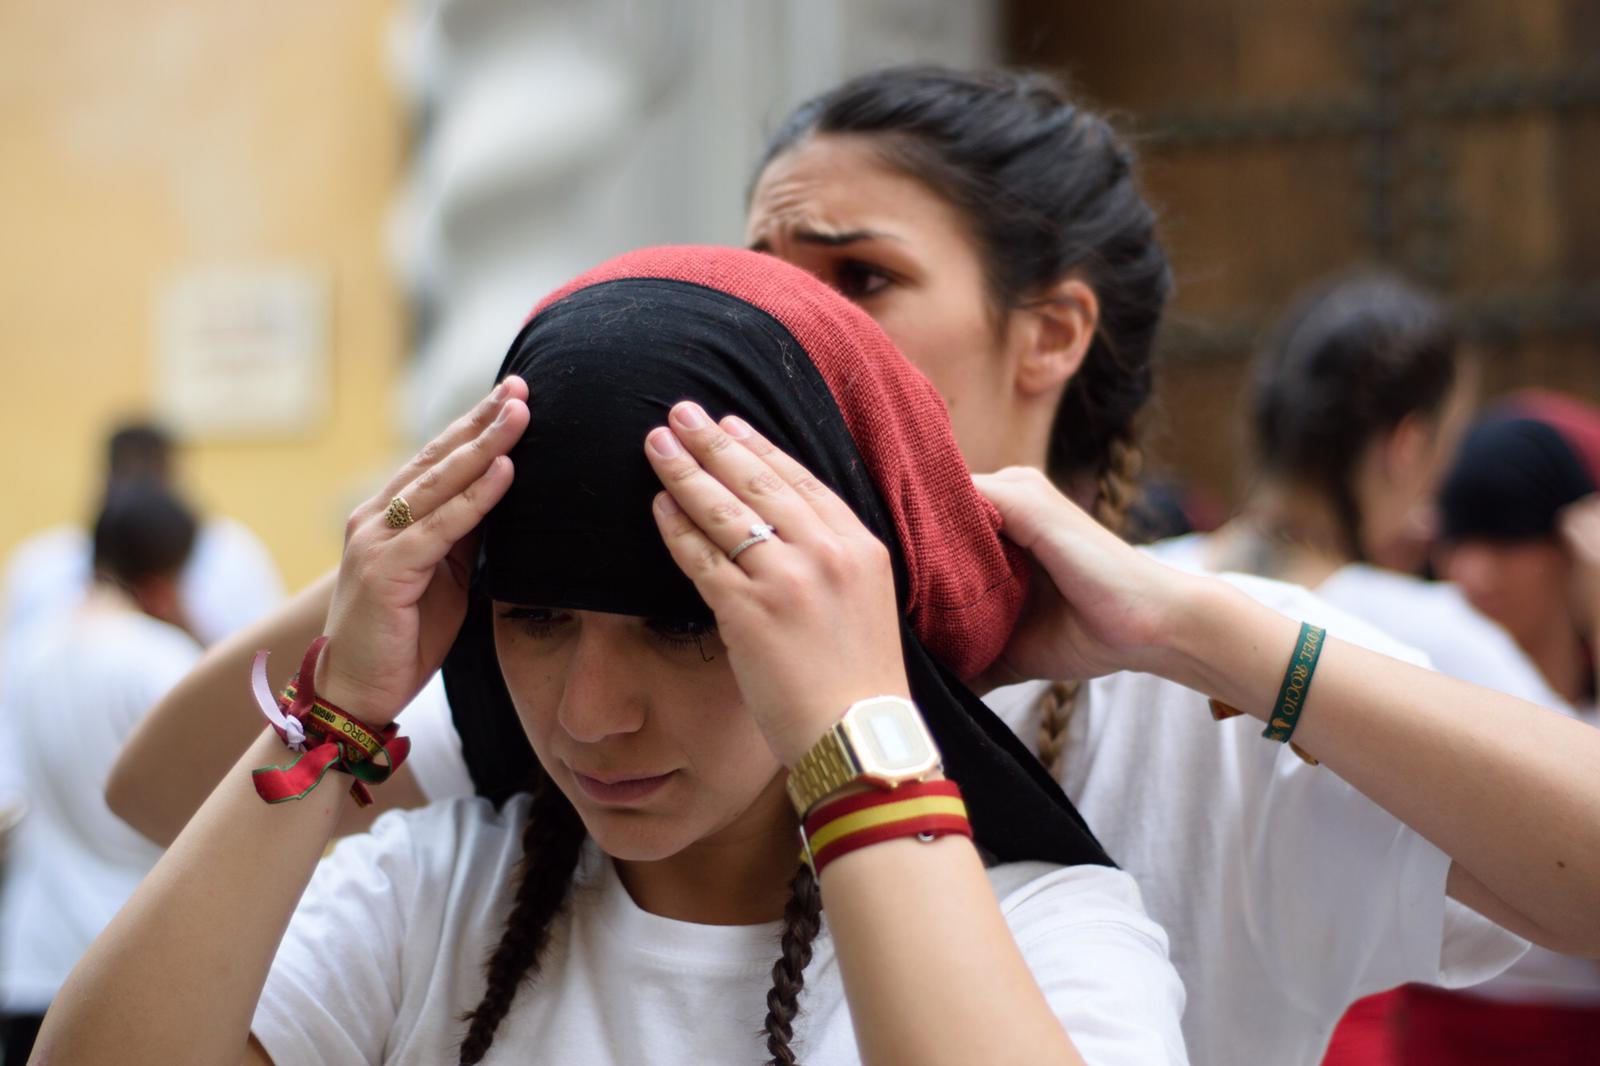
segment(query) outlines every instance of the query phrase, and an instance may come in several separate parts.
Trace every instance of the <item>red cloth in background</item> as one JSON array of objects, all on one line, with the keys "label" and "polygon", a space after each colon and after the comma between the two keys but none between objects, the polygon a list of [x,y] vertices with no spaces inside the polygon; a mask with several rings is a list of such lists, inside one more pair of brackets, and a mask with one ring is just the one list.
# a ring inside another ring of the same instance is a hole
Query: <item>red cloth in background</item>
[{"label": "red cloth in background", "polygon": [[1410,1066],[1600,1066],[1600,1008],[1566,1007],[1504,1002],[1425,986],[1408,986],[1400,991],[1401,999],[1395,1018],[1397,1063]]},{"label": "red cloth in background", "polygon": [[1395,989],[1364,998],[1351,1006],[1336,1028],[1323,1061],[1323,1066],[1409,1066],[1409,1062],[1398,1054],[1396,1031],[1402,1004],[1402,989]]}]

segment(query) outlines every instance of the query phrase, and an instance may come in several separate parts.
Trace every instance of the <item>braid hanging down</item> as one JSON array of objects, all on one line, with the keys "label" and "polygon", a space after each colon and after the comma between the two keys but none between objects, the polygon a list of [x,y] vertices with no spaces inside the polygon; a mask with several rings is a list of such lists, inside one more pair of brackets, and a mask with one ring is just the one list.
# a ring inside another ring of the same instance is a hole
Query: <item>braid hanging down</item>
[{"label": "braid hanging down", "polygon": [[[1143,453],[1130,426],[1108,441],[1105,462],[1096,478],[1097,490],[1093,513],[1096,520],[1119,535],[1124,532],[1129,508],[1136,498],[1139,475],[1142,467]],[[1066,731],[1071,720],[1081,682],[1058,681],[1051,684],[1039,698],[1040,722],[1037,740],[1037,756],[1047,770],[1058,779],[1065,750]]]},{"label": "braid hanging down", "polygon": [[791,882],[792,895],[785,909],[780,958],[774,963],[772,974],[773,984],[767,995],[768,1012],[765,1020],[766,1046],[771,1057],[765,1066],[795,1066],[797,1060],[789,1044],[793,1031],[793,1022],[798,1012],[798,998],[804,984],[804,970],[812,958],[812,943],[820,929],[821,903],[820,891],[811,869],[802,863]]},{"label": "braid hanging down", "polygon": [[478,1064],[492,1045],[496,1031],[522,984],[538,976],[540,956],[548,943],[553,922],[563,908],[586,834],[581,819],[555,785],[541,775],[523,835],[523,856],[516,896],[501,939],[486,964],[487,988],[478,1006],[463,1017],[469,1027],[460,1049],[459,1066]]}]

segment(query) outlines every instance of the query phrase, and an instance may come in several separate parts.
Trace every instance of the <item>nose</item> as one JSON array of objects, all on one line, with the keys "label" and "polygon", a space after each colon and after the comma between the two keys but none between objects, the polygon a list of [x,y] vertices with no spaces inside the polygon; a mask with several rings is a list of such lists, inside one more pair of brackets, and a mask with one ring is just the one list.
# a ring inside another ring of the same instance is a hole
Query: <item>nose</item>
[{"label": "nose", "polygon": [[590,616],[581,627],[570,659],[557,717],[560,726],[572,738],[581,743],[597,743],[613,736],[638,732],[645,723],[646,694],[640,679],[642,673],[629,667],[630,640],[615,621],[601,621]]}]

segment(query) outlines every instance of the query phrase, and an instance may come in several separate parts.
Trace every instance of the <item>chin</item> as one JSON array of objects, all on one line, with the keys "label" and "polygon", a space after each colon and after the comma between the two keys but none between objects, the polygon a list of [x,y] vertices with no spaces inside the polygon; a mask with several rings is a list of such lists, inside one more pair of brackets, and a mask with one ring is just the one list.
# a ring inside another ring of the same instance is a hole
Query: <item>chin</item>
[{"label": "chin", "polygon": [[578,811],[588,833],[600,850],[612,858],[629,862],[650,862],[664,860],[684,850],[694,840],[694,832],[679,820],[633,811],[597,810],[579,805]]}]

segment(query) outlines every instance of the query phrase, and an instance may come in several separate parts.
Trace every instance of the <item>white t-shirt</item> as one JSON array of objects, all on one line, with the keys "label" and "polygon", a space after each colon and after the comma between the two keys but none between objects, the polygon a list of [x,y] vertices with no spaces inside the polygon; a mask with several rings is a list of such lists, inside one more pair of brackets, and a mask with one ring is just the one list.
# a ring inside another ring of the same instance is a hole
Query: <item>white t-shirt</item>
[{"label": "white t-shirt", "polygon": [[[1063,785],[1110,854],[1137,880],[1150,915],[1170,933],[1172,959],[1190,992],[1183,1025],[1191,1061],[1202,1066],[1314,1064],[1347,1005],[1366,994],[1413,980],[1451,987],[1482,982],[1517,960],[1529,944],[1444,896],[1450,858],[1323,767],[1308,767],[1283,746],[1263,739],[1254,717],[1214,723],[1202,695],[1149,675],[1121,674],[1089,683],[1069,730]],[[1427,657],[1296,586],[1239,574],[1225,579],[1281,613],[1323,626],[1340,638],[1422,666]],[[1037,737],[1037,699],[1045,686],[1036,683],[997,690],[985,699],[1025,741]]]},{"label": "white t-shirt", "polygon": [[[1451,987],[1480,982],[1508,966],[1528,947],[1525,942],[1444,896],[1450,858],[1324,767],[1309,767],[1284,746],[1262,738],[1260,721],[1246,716],[1215,723],[1203,696],[1151,675],[1123,673],[1087,683],[1070,722],[1060,780],[1107,850],[1139,883],[1148,911],[1169,933],[1172,958],[1189,991],[1184,1027],[1192,1062],[1205,1066],[1311,1066],[1319,1061],[1334,1026],[1349,1004],[1364,995],[1414,980]],[[1322,626],[1339,638],[1421,665],[1423,657],[1294,585],[1239,575],[1223,577],[1278,612]],[[986,701],[1024,738],[1037,736],[1039,682],[997,690]]]},{"label": "white t-shirt", "polygon": [[17,748],[30,809],[12,839],[0,901],[0,993],[6,1010],[19,1013],[43,1011],[83,953],[161,855],[160,851],[109,811],[103,796],[111,765],[134,724],[199,659],[200,649],[184,632],[132,610],[85,610],[58,621],[56,629],[38,636],[31,653],[20,662],[8,688],[12,729],[5,741]]},{"label": "white t-shirt", "polygon": [[[1571,709],[1549,686],[1539,671],[1506,631],[1476,610],[1453,583],[1429,581],[1357,562],[1340,567],[1313,590],[1318,598],[1373,625],[1387,635],[1426,654],[1433,668],[1444,674],[1571,714]],[[1206,572],[1207,534],[1190,534],[1151,545],[1146,551],[1167,564],[1195,572]]]},{"label": "white t-shirt", "polygon": [[[1506,631],[1475,609],[1453,583],[1431,581],[1354,562],[1338,569],[1313,590],[1317,597],[1374,625],[1389,635],[1424,652],[1438,672],[1527,700],[1571,717],[1576,712],[1548,684],[1541,673]],[[1591,1006],[1600,1005],[1600,961],[1567,957],[1533,944],[1525,956],[1500,975],[1472,988],[1471,994],[1504,1001]],[[1152,546],[1151,553],[1169,564],[1204,572],[1208,537],[1193,533]]]},{"label": "white t-shirt", "polygon": [[430,802],[474,793],[474,786],[465,763],[459,734],[455,729],[441,673],[437,671],[397,719],[403,735],[411,738],[412,746],[406,762],[423,794]]},{"label": "white t-shirt", "polygon": [[[459,1016],[477,1005],[484,989],[483,963],[499,939],[515,882],[528,798],[516,797],[498,815],[484,800],[460,799],[418,810],[385,814],[369,833],[344,840],[318,870],[290,925],[254,1017],[253,1032],[279,1066],[313,1063],[439,1064],[454,1061],[465,1028]],[[765,1061],[762,1021],[781,926],[700,926],[649,914],[634,904],[609,861],[590,843],[579,865],[569,914],[554,927],[537,984],[519,992],[497,1033],[487,1063],[714,1064]],[[1091,1066],[1186,1063],[1179,1024],[1184,991],[1166,957],[1165,935],[1143,913],[1135,883],[1122,872],[1100,867],[1063,868],[1031,863],[998,866],[989,873],[1006,920],[1040,986]],[[824,926],[807,971],[792,1045],[807,1066],[854,1063],[860,1060],[834,954]]]}]

